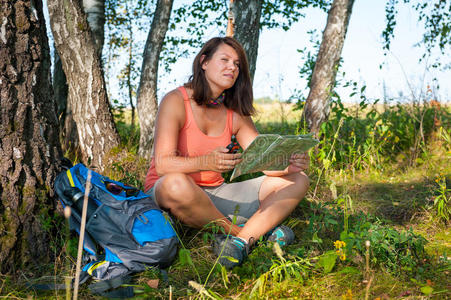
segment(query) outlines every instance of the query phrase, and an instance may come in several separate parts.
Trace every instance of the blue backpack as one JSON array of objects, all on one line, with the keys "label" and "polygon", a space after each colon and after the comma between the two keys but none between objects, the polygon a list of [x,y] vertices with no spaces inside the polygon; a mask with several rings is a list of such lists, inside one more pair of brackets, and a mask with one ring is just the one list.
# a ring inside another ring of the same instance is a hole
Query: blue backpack
[{"label": "blue backpack", "polygon": [[[80,282],[85,281],[91,276],[98,280],[107,282],[103,285],[89,286],[95,292],[102,293],[104,289],[118,286],[124,282],[124,278],[128,279],[129,274],[142,271],[154,266],[161,268],[168,267],[173,261],[177,253],[178,240],[175,232],[172,227],[169,217],[164,215],[152,197],[135,188],[113,180],[92,171],[91,186],[89,194],[84,243],[84,248],[88,262],[83,268]],[[62,205],[71,207],[71,215],[69,219],[70,228],[79,233],[86,182],[89,169],[82,164],[78,164],[58,174],[54,186]]]}]

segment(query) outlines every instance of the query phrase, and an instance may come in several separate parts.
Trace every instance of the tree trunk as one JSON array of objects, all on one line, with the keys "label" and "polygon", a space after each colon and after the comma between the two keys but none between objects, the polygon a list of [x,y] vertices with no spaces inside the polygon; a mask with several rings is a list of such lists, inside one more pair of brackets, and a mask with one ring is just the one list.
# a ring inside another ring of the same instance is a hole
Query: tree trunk
[{"label": "tree trunk", "polygon": [[51,223],[54,216],[56,199],[53,190],[53,182],[58,169],[58,163],[61,153],[58,138],[58,121],[56,115],[56,106],[53,98],[50,80],[50,57],[41,0],[19,0],[15,1],[0,0],[0,102],[0,216],[0,274],[29,267],[31,263],[43,264],[50,261],[51,256],[49,235],[55,234],[45,224]]},{"label": "tree trunk", "polygon": [[93,35],[97,53],[99,58],[101,58],[103,45],[104,45],[104,35],[105,13],[105,4],[104,0],[83,0],[83,5],[84,11],[86,15],[89,26]]},{"label": "tree trunk", "polygon": [[262,1],[258,0],[251,0],[247,1],[241,0],[235,0],[233,4],[232,10],[235,22],[234,32],[234,36],[242,45],[246,52],[249,63],[250,75],[253,81],[255,71],[257,58],[260,27],[260,20],[262,5]]},{"label": "tree trunk", "polygon": [[57,115],[59,120],[60,138],[61,145],[64,152],[68,152],[76,156],[80,156],[78,145],[78,134],[76,125],[72,115],[72,110],[67,100],[68,98],[68,89],[67,80],[63,70],[62,63],[57,51],[54,51],[54,62],[53,83],[54,97],[57,104]]},{"label": "tree trunk", "polygon": [[119,145],[119,138],[109,106],[101,64],[94,41],[79,0],[60,1],[56,0],[48,0],[50,20],[56,48],[60,55],[64,72],[67,78],[69,89],[68,101],[72,111],[73,117],[77,125],[79,144],[82,154],[81,160],[93,168],[97,167],[99,171],[103,171],[104,159],[111,149]]},{"label": "tree trunk", "polygon": [[329,12],[326,27],[323,33],[323,37],[314,69],[312,75],[310,90],[305,106],[302,123],[306,122],[310,132],[317,134],[322,123],[327,120],[329,113],[329,102],[335,83],[335,79],[341,54],[354,0],[334,0]]},{"label": "tree trunk", "polygon": [[167,30],[173,3],[173,0],[158,0],[152,23],[145,46],[143,57],[143,62],[141,70],[140,84],[138,90],[137,104],[140,130],[139,155],[144,158],[149,159],[152,153],[152,148],[154,136],[154,126],[158,105],[156,95],[157,89],[158,69],[159,57]]},{"label": "tree trunk", "polygon": [[134,32],[132,24],[133,16],[132,16],[128,7],[128,2],[126,2],[127,18],[128,22],[127,23],[127,28],[126,28],[129,40],[128,45],[128,61],[126,75],[127,81],[128,93],[129,103],[131,107],[131,128],[134,129],[135,125],[135,107],[133,99],[134,90],[134,86],[132,84],[132,70],[134,63],[133,54],[134,40],[133,36]]},{"label": "tree trunk", "polygon": [[[68,152],[80,157],[77,127],[72,115],[72,109],[67,100],[68,96],[68,91],[67,80],[63,70],[61,60],[57,51],[55,51],[54,62],[53,84],[56,102],[58,105],[58,117],[60,121],[60,128],[62,148],[64,152],[68,151]],[[94,37],[97,54],[101,59],[104,42],[105,5],[104,0],[84,0],[83,3],[84,10],[87,16],[88,23]]]}]

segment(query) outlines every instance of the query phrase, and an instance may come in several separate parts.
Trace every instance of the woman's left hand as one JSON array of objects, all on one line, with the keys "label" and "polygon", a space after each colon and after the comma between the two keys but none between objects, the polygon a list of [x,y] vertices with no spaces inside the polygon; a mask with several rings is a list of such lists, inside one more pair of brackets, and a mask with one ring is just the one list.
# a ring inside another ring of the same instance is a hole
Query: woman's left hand
[{"label": "woman's left hand", "polygon": [[301,172],[307,170],[309,166],[310,161],[310,157],[307,153],[303,153],[301,154],[293,154],[289,160],[290,164],[287,169],[287,173],[292,173]]}]

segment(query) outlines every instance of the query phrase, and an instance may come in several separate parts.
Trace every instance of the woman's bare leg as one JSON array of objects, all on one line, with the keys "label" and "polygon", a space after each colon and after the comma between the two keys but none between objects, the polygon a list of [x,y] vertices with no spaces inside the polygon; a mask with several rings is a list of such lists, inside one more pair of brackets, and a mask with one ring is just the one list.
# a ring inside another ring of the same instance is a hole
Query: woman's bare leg
[{"label": "woman's bare leg", "polygon": [[214,205],[208,196],[200,187],[196,185],[193,179],[188,175],[181,173],[172,173],[164,176],[157,181],[155,185],[155,192],[158,204],[162,208],[168,210],[178,219],[187,225],[197,228],[201,228],[206,225],[212,222],[220,226],[229,234],[236,235],[240,232],[241,228],[231,223]]},{"label": "woman's bare leg", "polygon": [[309,180],[307,176],[303,173],[294,173],[278,177],[273,177],[267,176],[263,182],[259,192],[259,198],[261,202],[260,208],[257,211],[246,223],[237,236],[246,240],[251,243],[259,239],[260,237],[279,224],[293,211],[301,200],[305,195],[309,186]]}]

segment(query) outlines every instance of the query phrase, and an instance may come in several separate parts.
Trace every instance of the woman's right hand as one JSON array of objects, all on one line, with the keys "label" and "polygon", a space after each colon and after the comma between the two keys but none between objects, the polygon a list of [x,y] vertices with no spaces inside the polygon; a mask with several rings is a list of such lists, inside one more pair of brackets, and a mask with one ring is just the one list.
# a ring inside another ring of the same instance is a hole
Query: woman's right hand
[{"label": "woman's right hand", "polygon": [[206,160],[204,161],[205,165],[205,169],[222,173],[232,170],[238,163],[242,161],[241,157],[241,153],[237,153],[233,154],[228,153],[229,149],[225,147],[218,147],[211,152],[201,158]]}]

